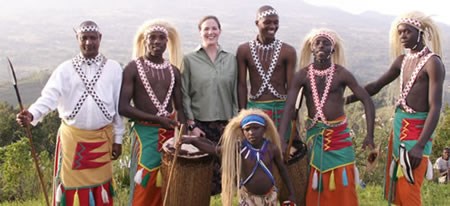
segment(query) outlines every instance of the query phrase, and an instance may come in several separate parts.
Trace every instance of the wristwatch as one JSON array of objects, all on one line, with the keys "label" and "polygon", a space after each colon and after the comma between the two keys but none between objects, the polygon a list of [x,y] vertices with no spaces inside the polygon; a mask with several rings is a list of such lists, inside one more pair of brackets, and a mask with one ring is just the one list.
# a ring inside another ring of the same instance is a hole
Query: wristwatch
[{"label": "wristwatch", "polygon": [[197,127],[195,123],[188,125],[188,130],[191,131],[195,129]]}]

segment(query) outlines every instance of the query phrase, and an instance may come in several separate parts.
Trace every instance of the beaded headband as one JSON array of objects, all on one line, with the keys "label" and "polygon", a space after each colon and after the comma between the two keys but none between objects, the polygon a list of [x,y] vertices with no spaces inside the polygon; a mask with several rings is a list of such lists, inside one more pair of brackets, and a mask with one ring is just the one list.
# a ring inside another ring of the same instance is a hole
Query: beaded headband
[{"label": "beaded headband", "polygon": [[398,22],[397,27],[400,24],[406,24],[410,25],[414,27],[420,31],[422,31],[421,25],[422,26],[421,22],[415,19],[411,18],[401,18]]},{"label": "beaded headband", "polygon": [[270,15],[278,15],[277,11],[274,9],[271,9],[263,11],[258,14],[258,20]]},{"label": "beaded headband", "polygon": [[145,31],[145,36],[147,36],[151,33],[155,31],[163,32],[166,36],[168,36],[168,32],[166,28],[163,26],[159,25],[155,25],[150,27]]},{"label": "beaded headband", "polygon": [[84,25],[79,27],[75,30],[77,34],[87,32],[99,32],[99,27],[96,25]]},{"label": "beaded headband", "polygon": [[331,43],[334,48],[335,44],[335,40],[331,35],[326,32],[322,31],[321,31],[315,35],[314,36],[312,39],[312,43],[313,42],[319,37],[324,37],[328,39]]},{"label": "beaded headband", "polygon": [[251,124],[258,124],[262,126],[264,126],[266,125],[266,121],[265,120],[262,116],[255,114],[251,114],[243,118],[240,124],[241,128],[245,128],[247,126]]}]

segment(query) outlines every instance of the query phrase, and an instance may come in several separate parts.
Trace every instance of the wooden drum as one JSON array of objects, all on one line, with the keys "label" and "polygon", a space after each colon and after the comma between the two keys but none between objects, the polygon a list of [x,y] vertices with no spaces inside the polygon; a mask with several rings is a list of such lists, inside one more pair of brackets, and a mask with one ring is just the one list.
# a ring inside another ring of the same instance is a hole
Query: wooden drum
[{"label": "wooden drum", "polygon": [[[165,194],[170,171],[174,158],[175,149],[174,148],[174,138],[172,138],[163,143],[161,172],[163,176],[162,192],[163,200],[165,195],[167,195],[166,206],[210,206],[211,181],[213,173],[213,159],[210,155],[201,152],[194,146],[190,144],[183,144],[179,153],[173,169],[173,173],[170,182],[169,191]],[[186,139],[190,137],[182,137]]]},{"label": "wooden drum", "polygon": [[[306,193],[309,175],[308,172],[308,158],[306,158],[307,152],[307,147],[302,141],[298,140],[294,140],[292,145],[296,150],[293,157],[287,161],[287,167],[289,178],[293,185],[294,191],[296,198],[295,203],[299,206],[306,206]],[[279,189],[279,197],[280,203],[287,199],[289,195],[288,189],[284,185],[280,175],[277,169],[274,169],[274,175],[276,180],[277,186]]]}]

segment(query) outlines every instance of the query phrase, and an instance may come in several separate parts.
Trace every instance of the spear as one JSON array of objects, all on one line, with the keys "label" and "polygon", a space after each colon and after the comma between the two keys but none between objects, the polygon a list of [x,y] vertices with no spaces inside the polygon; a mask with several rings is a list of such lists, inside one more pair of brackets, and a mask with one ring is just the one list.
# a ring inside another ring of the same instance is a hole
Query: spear
[{"label": "spear", "polygon": [[[25,131],[27,136],[29,140],[29,145],[30,143],[32,157],[34,161],[36,170],[38,174],[42,189],[43,190],[47,206],[51,206],[50,205],[46,189],[45,184],[41,170],[39,166],[39,164],[35,149],[33,145],[32,139],[32,135],[31,131],[30,126],[29,124],[26,124]],[[6,57],[8,64],[9,67],[8,72],[10,75],[11,79],[11,83],[13,84],[20,108],[21,111],[24,111],[24,109],[19,91],[17,84],[17,82],[15,72],[12,64],[9,58],[7,57]]]}]

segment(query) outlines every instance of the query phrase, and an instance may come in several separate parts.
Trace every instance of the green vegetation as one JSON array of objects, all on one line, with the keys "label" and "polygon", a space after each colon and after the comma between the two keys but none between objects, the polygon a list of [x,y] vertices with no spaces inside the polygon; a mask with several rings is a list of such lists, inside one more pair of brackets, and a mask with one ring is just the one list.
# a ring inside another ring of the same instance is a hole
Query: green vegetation
[{"label": "green vegetation", "polygon": [[[425,182],[422,188],[422,205],[429,206],[443,206],[448,204],[448,197],[450,189],[450,185],[439,185],[432,182]],[[369,185],[364,189],[358,188],[359,202],[361,206],[374,206],[387,205],[387,201],[384,200],[382,196],[383,188],[379,185]],[[18,202],[8,202],[0,203],[0,206],[45,206],[45,202],[44,198],[39,198],[41,199],[37,199]],[[128,204],[123,200],[127,200],[127,195],[124,191],[119,191],[120,193],[116,199],[115,197],[115,205],[123,206]],[[210,206],[221,206],[220,196],[215,196],[211,198]]]}]

